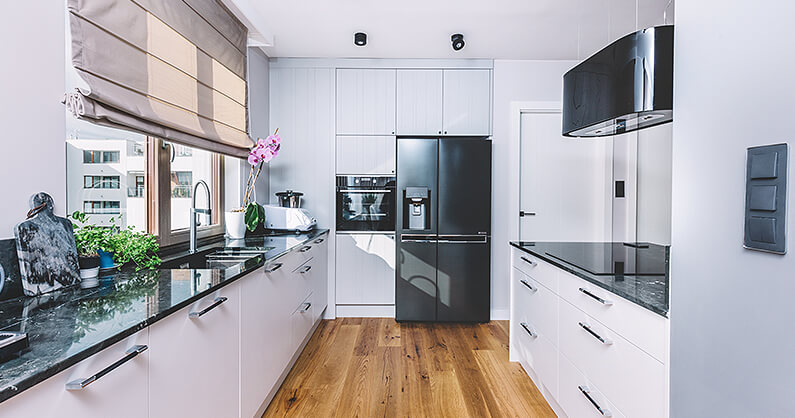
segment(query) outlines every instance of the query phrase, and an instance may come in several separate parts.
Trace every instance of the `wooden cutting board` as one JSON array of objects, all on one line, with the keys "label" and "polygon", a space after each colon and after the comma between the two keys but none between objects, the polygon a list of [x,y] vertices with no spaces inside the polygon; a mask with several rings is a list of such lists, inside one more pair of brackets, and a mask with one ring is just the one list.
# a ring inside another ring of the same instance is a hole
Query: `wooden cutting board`
[{"label": "wooden cutting board", "polygon": [[68,219],[56,216],[53,212],[53,200],[51,196],[42,192],[31,197],[30,201],[31,213],[36,212],[29,219],[15,226],[15,235],[23,290],[26,295],[33,296],[49,292],[80,283],[78,259],[72,225]]}]

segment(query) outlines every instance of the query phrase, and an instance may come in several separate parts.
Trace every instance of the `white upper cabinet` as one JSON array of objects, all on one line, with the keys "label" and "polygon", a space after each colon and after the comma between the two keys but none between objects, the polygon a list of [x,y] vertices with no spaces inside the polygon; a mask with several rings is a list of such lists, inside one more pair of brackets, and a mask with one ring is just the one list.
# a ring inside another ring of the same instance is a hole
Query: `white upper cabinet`
[{"label": "white upper cabinet", "polygon": [[443,134],[442,111],[443,94],[442,90],[443,82],[443,70],[420,70],[409,69],[405,70],[397,70],[397,135],[439,135]]},{"label": "white upper cabinet", "polygon": [[468,135],[487,136],[491,134],[491,70],[485,69],[462,69],[460,70],[444,70],[443,77],[443,134],[452,136],[457,135]]},{"label": "white upper cabinet", "polygon": [[396,69],[337,69],[336,133],[342,135],[394,135],[396,131]]},{"label": "white upper cabinet", "polygon": [[343,175],[394,175],[396,164],[396,138],[392,136],[338,136],[336,140],[336,173]]}]

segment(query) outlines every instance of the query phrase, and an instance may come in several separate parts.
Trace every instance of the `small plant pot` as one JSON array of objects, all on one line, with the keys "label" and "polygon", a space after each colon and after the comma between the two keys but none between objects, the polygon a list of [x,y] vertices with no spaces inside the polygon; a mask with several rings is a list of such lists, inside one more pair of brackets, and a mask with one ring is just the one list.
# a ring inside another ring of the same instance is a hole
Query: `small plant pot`
[{"label": "small plant pot", "polygon": [[100,256],[93,256],[91,257],[79,257],[78,261],[80,269],[80,274],[81,280],[94,279],[98,276],[100,264]]},{"label": "small plant pot", "polygon": [[99,258],[99,268],[106,269],[115,267],[114,258],[113,253],[104,251],[102,250],[98,250]]},{"label": "small plant pot", "polygon": [[246,233],[245,216],[245,212],[241,211],[242,212],[227,211],[225,214],[225,223],[226,233],[227,237],[234,239],[240,239],[244,238]]}]

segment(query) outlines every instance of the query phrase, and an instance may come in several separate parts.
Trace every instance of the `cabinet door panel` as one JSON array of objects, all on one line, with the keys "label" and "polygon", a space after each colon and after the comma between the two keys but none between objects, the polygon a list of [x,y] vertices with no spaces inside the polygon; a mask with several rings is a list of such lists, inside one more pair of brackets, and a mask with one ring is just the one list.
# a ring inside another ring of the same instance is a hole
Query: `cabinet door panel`
[{"label": "cabinet door panel", "polygon": [[396,160],[396,140],[394,136],[338,136],[336,140],[336,174],[359,175],[394,175]]},{"label": "cabinet door panel", "polygon": [[491,134],[491,70],[444,70],[444,91],[443,118],[445,135],[464,135],[487,136]]},{"label": "cabinet door panel", "polygon": [[66,384],[76,380],[82,380],[99,372],[127,355],[127,350],[137,345],[149,345],[147,328],[111,346],[4,402],[0,407],[0,415],[11,417],[108,417],[135,418],[148,416],[147,392],[149,359],[150,350],[144,351],[103,376],[81,390],[66,390]]},{"label": "cabinet door panel", "polygon": [[395,303],[395,250],[394,236],[382,234],[339,234],[336,238],[336,273],[337,287],[336,298],[338,304],[369,305],[390,305]]},{"label": "cabinet door panel", "polygon": [[442,70],[397,70],[397,135],[442,135]]},{"label": "cabinet door panel", "polygon": [[336,133],[343,135],[395,135],[396,75],[396,69],[337,69]]},{"label": "cabinet door panel", "polygon": [[[158,322],[150,326],[150,339],[151,343],[149,393],[151,417],[181,416],[202,417],[237,417],[239,413],[239,327],[240,295],[238,283],[233,283]],[[196,318],[189,317],[189,313],[202,311],[212,305],[217,297],[227,297],[226,301]]]}]

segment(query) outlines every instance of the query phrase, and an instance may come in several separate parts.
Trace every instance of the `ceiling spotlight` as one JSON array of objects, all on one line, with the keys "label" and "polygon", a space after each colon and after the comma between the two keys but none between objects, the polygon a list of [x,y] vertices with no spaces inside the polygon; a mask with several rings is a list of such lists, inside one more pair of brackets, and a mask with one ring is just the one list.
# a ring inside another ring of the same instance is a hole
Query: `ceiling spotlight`
[{"label": "ceiling spotlight", "polygon": [[354,44],[357,46],[365,46],[367,42],[367,34],[362,32],[358,32],[354,34]]},{"label": "ceiling spotlight", "polygon": [[451,37],[452,44],[452,48],[456,51],[459,51],[464,48],[465,45],[464,36],[463,34],[453,34]]}]

